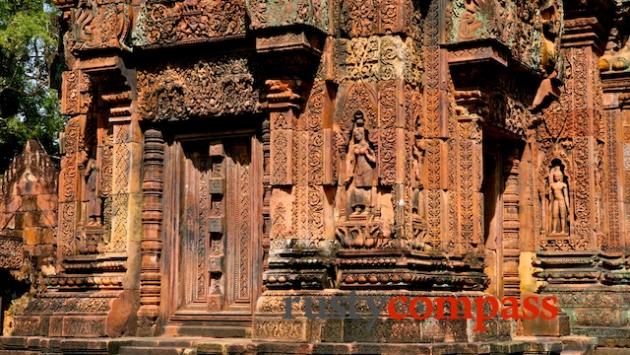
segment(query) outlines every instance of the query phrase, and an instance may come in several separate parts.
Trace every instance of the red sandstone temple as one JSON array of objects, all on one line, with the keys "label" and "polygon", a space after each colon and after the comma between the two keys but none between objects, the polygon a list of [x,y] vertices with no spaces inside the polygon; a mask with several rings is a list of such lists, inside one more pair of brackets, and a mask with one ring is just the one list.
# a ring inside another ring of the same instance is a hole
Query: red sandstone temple
[{"label": "red sandstone temple", "polygon": [[[63,53],[67,66],[62,85],[62,112],[69,117],[61,139],[62,155],[59,165],[32,141],[0,179],[0,234],[1,354],[630,354],[630,3],[623,0],[54,0],[62,15]],[[287,310],[286,297],[310,297],[323,300],[352,294],[364,297],[524,297],[534,295],[557,297],[560,314],[550,321],[490,319],[487,333],[475,333],[472,322],[460,319],[393,320],[384,313],[370,320],[367,304],[357,303],[354,319],[312,319],[301,302]]]}]

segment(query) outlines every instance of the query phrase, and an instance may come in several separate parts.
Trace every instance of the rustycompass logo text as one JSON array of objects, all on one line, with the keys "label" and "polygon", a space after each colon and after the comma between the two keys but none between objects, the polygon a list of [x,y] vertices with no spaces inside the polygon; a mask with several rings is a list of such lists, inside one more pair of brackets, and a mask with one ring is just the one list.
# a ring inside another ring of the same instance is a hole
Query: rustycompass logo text
[{"label": "rustycompass logo text", "polygon": [[486,321],[497,318],[519,320],[533,320],[537,319],[550,320],[554,319],[558,316],[559,310],[556,296],[543,296],[533,295],[522,298],[514,297],[504,297],[500,299],[490,295],[475,297],[461,297],[447,296],[443,297],[405,296],[399,295],[388,297],[357,295],[354,291],[346,295],[337,295],[325,297],[285,297],[285,319],[294,319],[294,309],[303,309],[304,316],[309,319],[369,319],[372,327],[378,319],[389,318],[398,322],[407,319],[421,321],[433,318],[440,320],[455,320],[464,319],[474,321],[474,331],[481,333],[486,332]]}]

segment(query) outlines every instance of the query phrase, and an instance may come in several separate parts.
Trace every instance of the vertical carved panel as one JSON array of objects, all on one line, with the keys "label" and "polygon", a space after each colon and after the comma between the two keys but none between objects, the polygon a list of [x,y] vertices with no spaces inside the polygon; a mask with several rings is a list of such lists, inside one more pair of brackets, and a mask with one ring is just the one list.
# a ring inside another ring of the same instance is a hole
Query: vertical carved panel
[{"label": "vertical carved panel", "polygon": [[90,87],[89,77],[81,71],[76,70],[74,71],[67,71],[62,74],[62,82],[61,113],[68,115],[75,115],[87,112],[88,109],[91,103],[91,98],[88,94]]},{"label": "vertical carved panel", "polygon": [[439,85],[440,81],[440,74],[441,58],[439,45],[440,17],[440,1],[432,1],[427,16],[425,23],[424,38],[424,55],[423,61],[425,65],[424,86],[425,84],[425,101],[423,106],[425,110],[424,119],[422,122],[422,132],[424,137],[434,137],[439,136],[441,116],[440,107],[440,98],[441,98]]},{"label": "vertical carved panel", "polygon": [[294,124],[293,122],[294,118],[291,112],[271,113],[271,158],[271,184],[277,186],[291,185],[293,182],[293,166]]},{"label": "vertical carved panel", "polygon": [[[608,194],[607,198],[608,208],[608,216],[609,234],[606,238],[606,245],[602,245],[602,250],[619,251],[623,245],[622,238],[621,227],[622,219],[620,215],[620,187],[619,174],[622,163],[618,157],[619,142],[620,133],[623,129],[620,123],[619,111],[611,110],[606,113],[607,125],[607,154],[606,165],[602,166],[607,173],[608,180],[607,183]],[[601,176],[605,173],[601,171],[597,173]],[[602,212],[605,213],[606,209],[602,207]],[[605,187],[601,186],[599,192]]]},{"label": "vertical carved panel", "polygon": [[330,173],[326,174],[326,163],[331,164],[331,160],[325,158],[325,149],[330,146],[330,141],[328,138],[328,144],[323,126],[326,97],[326,90],[324,82],[317,82],[312,89],[308,100],[303,118],[309,139],[308,146],[308,194],[307,198],[309,211],[308,212],[308,234],[312,239],[319,240],[325,239],[325,230],[324,209],[325,197],[322,185],[326,182],[330,182],[331,178]]},{"label": "vertical carved panel", "polygon": [[427,186],[428,190],[427,213],[428,233],[433,248],[440,248],[441,240],[442,206],[442,192],[440,188],[440,178],[441,144],[440,140],[429,140],[427,146],[426,152],[427,172]]},{"label": "vertical carved panel", "polygon": [[112,219],[111,234],[109,248],[110,252],[124,252],[126,248],[128,229],[129,193],[129,184],[130,164],[131,154],[128,142],[129,136],[129,124],[116,124],[113,128],[113,139],[112,194]]},{"label": "vertical carved panel", "polygon": [[[76,246],[76,231],[79,215],[79,173],[79,166],[82,162],[82,158],[84,154],[83,134],[86,116],[77,116],[70,119],[66,126],[63,143],[64,158],[62,158],[59,185],[59,233],[58,252],[60,256],[74,255]],[[58,260],[62,260],[61,256]]]},{"label": "vertical carved panel", "polygon": [[381,184],[388,186],[393,185],[397,180],[397,133],[396,128],[399,124],[397,88],[396,81],[387,81],[380,84],[378,93],[379,97],[379,141],[378,158],[379,176]]},{"label": "vertical carved panel", "polygon": [[593,197],[591,189],[592,183],[592,162],[590,158],[590,153],[592,149],[591,142],[591,138],[585,137],[575,137],[574,161],[575,165],[575,215],[575,232],[576,236],[575,245],[576,249],[581,250],[588,248],[593,235],[592,233],[594,220],[593,219]]}]

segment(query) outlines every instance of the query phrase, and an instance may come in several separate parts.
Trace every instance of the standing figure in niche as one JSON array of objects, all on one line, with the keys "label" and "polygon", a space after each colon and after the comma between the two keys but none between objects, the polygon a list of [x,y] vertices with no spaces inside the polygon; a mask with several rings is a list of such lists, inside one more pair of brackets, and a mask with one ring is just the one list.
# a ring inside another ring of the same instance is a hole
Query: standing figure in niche
[{"label": "standing figure in niche", "polygon": [[551,233],[556,234],[568,234],[567,225],[568,227],[568,214],[569,208],[568,187],[564,180],[564,174],[559,166],[555,166],[551,168],[549,180],[550,186],[550,198],[551,204],[550,208],[551,214]]},{"label": "standing figure in niche", "polygon": [[414,146],[413,147],[413,155],[414,159],[412,165],[412,182],[413,186],[412,203],[412,213],[415,213],[424,216],[424,197],[423,199],[424,185],[422,179],[422,174],[425,152],[425,144],[421,139],[417,138]]},{"label": "standing figure in niche", "polygon": [[376,160],[376,155],[367,138],[367,130],[365,127],[364,117],[362,111],[357,111],[354,115],[354,125],[346,159],[347,171],[346,184],[349,184],[348,191],[348,204],[353,214],[359,214],[367,212],[367,208],[371,203],[371,191],[374,184]]},{"label": "standing figure in niche", "polygon": [[87,225],[92,226],[96,226],[101,225],[102,207],[102,203],[101,199],[98,195],[97,187],[98,185],[98,170],[96,162],[94,159],[90,158],[87,163],[85,170],[85,200],[87,203],[87,213],[88,221]]}]

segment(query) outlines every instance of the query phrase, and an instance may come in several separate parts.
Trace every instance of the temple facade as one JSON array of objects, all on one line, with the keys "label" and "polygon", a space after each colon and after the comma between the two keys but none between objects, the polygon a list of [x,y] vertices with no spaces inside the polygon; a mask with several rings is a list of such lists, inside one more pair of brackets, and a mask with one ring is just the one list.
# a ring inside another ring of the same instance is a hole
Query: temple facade
[{"label": "temple facade", "polygon": [[[232,354],[347,354],[354,353],[489,354],[630,354],[630,3],[625,0],[54,0],[61,14],[65,70],[61,91],[62,112],[69,118],[60,139],[63,154],[58,165],[33,141],[0,180],[0,267],[3,326],[0,354]],[[478,333],[467,319],[393,320],[384,311],[374,320],[365,301],[356,302],[351,319],[316,318],[312,313],[326,314],[325,301],[345,297],[524,297],[534,295],[556,297],[560,312],[552,320],[487,320],[488,332]],[[321,308],[299,299],[319,299]]]}]

